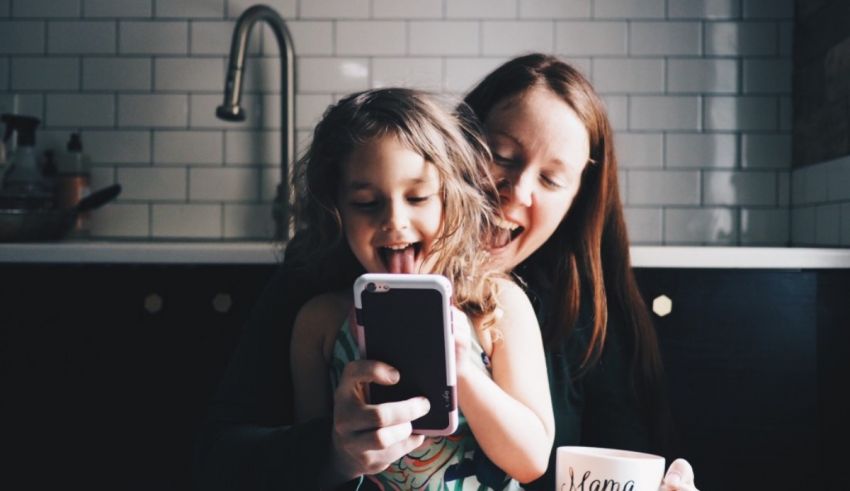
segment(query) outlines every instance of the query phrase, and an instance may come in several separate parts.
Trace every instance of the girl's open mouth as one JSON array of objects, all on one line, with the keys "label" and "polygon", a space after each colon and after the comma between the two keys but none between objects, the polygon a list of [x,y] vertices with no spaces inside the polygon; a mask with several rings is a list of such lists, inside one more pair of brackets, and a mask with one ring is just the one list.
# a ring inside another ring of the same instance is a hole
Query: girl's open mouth
[{"label": "girl's open mouth", "polygon": [[387,272],[392,273],[414,273],[417,259],[421,250],[421,242],[397,244],[389,246],[383,246],[378,248],[379,255]]}]

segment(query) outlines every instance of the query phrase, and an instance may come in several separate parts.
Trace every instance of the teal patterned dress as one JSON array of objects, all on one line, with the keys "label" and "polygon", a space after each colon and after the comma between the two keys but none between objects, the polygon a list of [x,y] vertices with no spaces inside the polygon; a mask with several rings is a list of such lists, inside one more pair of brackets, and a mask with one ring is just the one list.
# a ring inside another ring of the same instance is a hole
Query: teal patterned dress
[{"label": "teal patterned dress", "polygon": [[[477,444],[466,420],[461,412],[458,428],[454,434],[443,437],[426,437],[424,444],[392,464],[380,474],[366,476],[359,490],[449,490],[453,491],[482,490],[514,490],[521,489],[518,482],[512,479],[490,461]],[[334,344],[330,373],[332,388],[337,387],[344,365],[359,358],[359,350],[350,328],[349,318],[345,320]],[[474,364],[489,375],[489,361],[473,333],[471,337]]]}]

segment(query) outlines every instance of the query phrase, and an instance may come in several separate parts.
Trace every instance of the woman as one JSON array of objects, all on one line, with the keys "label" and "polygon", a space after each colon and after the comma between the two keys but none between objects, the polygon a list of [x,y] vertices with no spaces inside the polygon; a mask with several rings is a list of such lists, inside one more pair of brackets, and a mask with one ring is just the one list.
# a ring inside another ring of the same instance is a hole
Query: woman
[{"label": "woman", "polygon": [[[466,99],[481,121],[494,154],[493,173],[499,181],[505,222],[501,240],[493,245],[494,259],[524,282],[536,308],[546,344],[550,383],[556,419],[555,446],[581,444],[661,452],[665,441],[665,412],[657,340],[631,273],[622,208],[618,194],[612,134],[603,106],[588,82],[568,65],[546,55],[530,55],[511,60],[486,77]],[[202,487],[218,489],[284,488],[315,489],[321,484],[357,483],[356,477],[377,472],[415,448],[420,439],[410,433],[410,422],[428,412],[427,402],[418,399],[373,407],[364,403],[364,389],[368,383],[393,384],[391,368],[379,362],[360,360],[347,365],[334,395],[334,417],[294,426],[283,426],[291,421],[291,385],[286,356],[294,315],[307,299],[319,292],[346,285],[315,285],[297,275],[285,261],[260,301],[220,389],[199,442],[196,470]],[[686,461],[673,462],[661,489],[694,491],[693,473]],[[551,463],[546,474],[528,488],[553,490],[555,469]],[[300,247],[297,237],[288,247]]]}]

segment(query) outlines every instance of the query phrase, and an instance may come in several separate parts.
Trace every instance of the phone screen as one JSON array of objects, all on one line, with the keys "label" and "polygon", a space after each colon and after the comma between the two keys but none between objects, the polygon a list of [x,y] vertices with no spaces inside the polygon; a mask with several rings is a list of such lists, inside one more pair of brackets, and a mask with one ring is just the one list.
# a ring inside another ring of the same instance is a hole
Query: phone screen
[{"label": "phone screen", "polygon": [[413,422],[414,429],[446,428],[449,421],[449,412],[454,408],[453,391],[447,384],[447,375],[443,318],[443,300],[440,292],[430,289],[406,289],[398,288],[383,292],[362,291],[363,317],[367,358],[383,361],[397,368],[401,375],[398,383],[392,386],[370,384],[370,398],[373,403],[378,403],[401,400],[417,396],[426,396],[432,405],[429,413]]}]

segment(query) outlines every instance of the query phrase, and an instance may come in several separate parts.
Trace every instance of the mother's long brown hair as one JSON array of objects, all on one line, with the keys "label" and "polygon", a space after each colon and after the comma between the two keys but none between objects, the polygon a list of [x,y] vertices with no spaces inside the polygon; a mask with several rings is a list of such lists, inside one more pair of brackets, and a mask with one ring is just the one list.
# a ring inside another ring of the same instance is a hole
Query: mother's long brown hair
[{"label": "mother's long brown hair", "polygon": [[627,234],[618,187],[617,162],[613,144],[613,132],[603,104],[589,82],[574,68],[555,57],[542,54],[531,54],[510,60],[492,72],[469,93],[465,100],[481,121],[485,122],[490,110],[500,102],[520,95],[534,87],[546,88],[563,99],[577,114],[587,129],[590,140],[590,161],[583,172],[579,190],[567,214],[553,234],[541,248],[524,262],[533,269],[546,274],[544,279],[554,292],[542,329],[547,350],[558,350],[578,321],[583,295],[589,295],[592,308],[593,330],[581,364],[583,369],[593,366],[601,355],[607,332],[608,312],[616,312],[632,330],[634,373],[634,389],[647,410],[656,417],[665,412],[661,361],[656,333],[631,268]]}]

